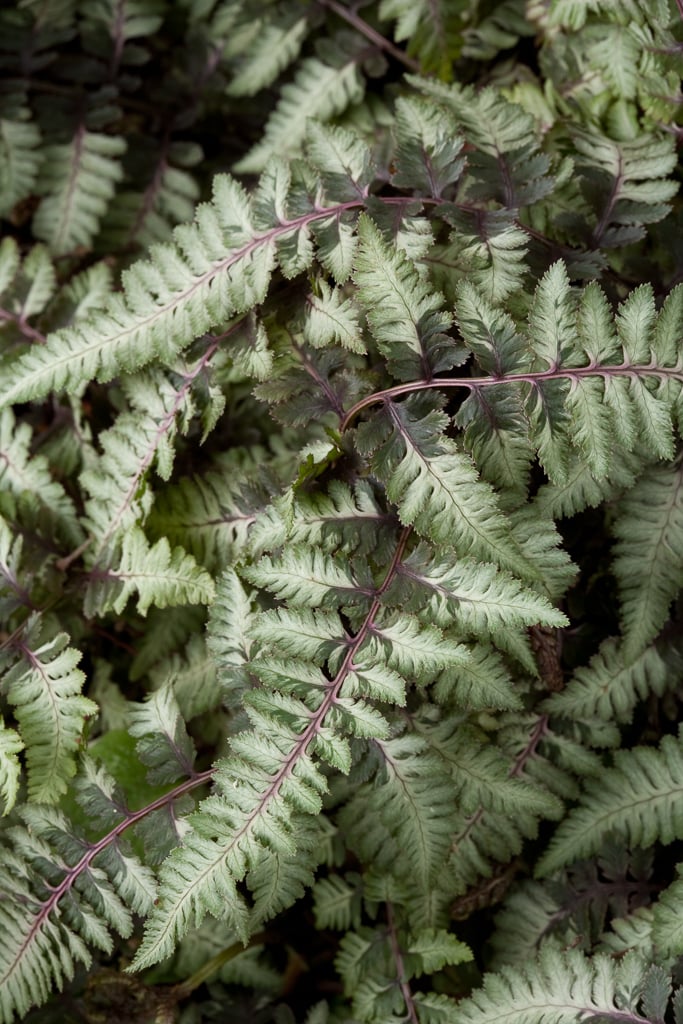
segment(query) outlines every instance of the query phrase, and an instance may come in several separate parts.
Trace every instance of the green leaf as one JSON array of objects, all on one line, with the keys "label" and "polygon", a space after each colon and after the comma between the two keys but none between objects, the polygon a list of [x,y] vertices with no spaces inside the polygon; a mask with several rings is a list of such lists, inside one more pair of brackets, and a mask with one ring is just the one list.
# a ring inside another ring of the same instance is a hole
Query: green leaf
[{"label": "green leaf", "polygon": [[25,108],[17,110],[13,118],[3,117],[0,121],[0,198],[0,215],[7,217],[12,211],[13,207],[33,191],[42,163],[40,150],[41,134],[37,124],[31,120],[30,110]]},{"label": "green leaf", "polygon": [[265,556],[254,565],[244,568],[243,573],[250,582],[273,593],[280,600],[286,600],[294,607],[301,605],[314,608],[363,601],[371,596],[374,588],[371,577],[359,567],[355,574],[343,561],[301,545],[288,545],[278,557]]},{"label": "green leaf", "polygon": [[458,180],[464,170],[463,140],[459,137],[451,120],[431,105],[411,97],[399,97],[396,106],[396,129],[397,145],[395,159],[396,168],[392,180],[395,187],[412,189],[419,194],[439,199],[446,188]]},{"label": "green leaf", "polygon": [[35,803],[55,803],[65,791],[76,770],[76,756],[82,743],[85,722],[98,713],[97,704],[81,695],[86,675],[76,667],[81,659],[80,652],[69,646],[69,637],[63,633],[45,637],[40,635],[40,627],[34,622],[14,645],[19,658],[2,677],[0,684],[13,708],[22,740],[26,748],[28,795]]},{"label": "green leaf", "polygon": [[50,146],[45,149],[45,173],[41,182],[44,195],[34,219],[33,227],[36,237],[46,242],[53,253],[60,255],[68,253],[78,246],[90,247],[118,183],[122,177],[120,158],[127,148],[124,138],[88,131],[81,124],[70,143]]},{"label": "green leaf", "polygon": [[307,307],[304,334],[306,342],[316,348],[324,347],[334,344],[338,344],[353,352],[365,354],[366,349],[362,339],[357,306],[351,299],[345,296],[339,287],[331,288],[322,278],[317,284],[317,293],[310,296]]},{"label": "green leaf", "polygon": [[[646,1020],[637,1011],[638,1000],[642,990],[644,968],[640,963],[629,961],[619,967],[609,957],[599,954],[590,959],[577,950],[561,951],[548,944],[541,952],[536,962],[527,965],[523,971],[510,967],[503,968],[498,974],[486,974],[483,987],[458,1005],[458,1024],[488,1024],[508,1020],[517,1024],[540,1024],[551,1020],[557,1024],[579,1020],[613,1019],[615,1015],[628,1013],[635,1022]],[[635,975],[636,986],[630,976]]]},{"label": "green leaf", "polygon": [[137,593],[137,610],[144,616],[151,605],[161,608],[179,604],[209,604],[214,597],[214,585],[211,576],[197,565],[193,557],[178,547],[172,549],[164,537],[150,547],[142,531],[138,529],[131,529],[122,540],[120,553],[112,569],[105,571],[93,570],[85,599],[86,615],[103,615],[110,609],[120,614],[132,594]]},{"label": "green leaf", "polygon": [[0,719],[0,796],[3,802],[3,815],[8,814],[14,805],[18,796],[21,771],[21,766],[17,756],[25,747],[19,735],[14,729],[8,728]]},{"label": "green leaf", "polygon": [[416,976],[422,973],[432,973],[440,970],[447,965],[454,965],[472,960],[473,955],[469,947],[444,930],[431,929],[418,933],[410,943],[408,952],[412,955],[419,957],[421,964],[421,970],[415,972]]},{"label": "green leaf", "polygon": [[[521,554],[490,486],[480,481],[471,461],[443,431],[446,424],[445,418],[429,400],[410,398],[402,404],[392,404],[383,422],[391,426],[391,434],[372,459],[375,470],[386,483],[388,496],[398,507],[401,520],[437,543],[453,547],[459,555],[467,555],[497,564],[521,576],[535,576],[534,569]],[[361,443],[365,445],[365,435],[361,433]]]},{"label": "green leaf", "polygon": [[614,570],[619,586],[622,626],[625,640],[624,655],[633,659],[654,638],[667,619],[671,603],[683,585],[683,512],[681,508],[681,464],[653,465],[645,471],[636,484],[619,503],[613,529],[618,541],[615,549]]},{"label": "green leaf", "polygon": [[443,297],[430,289],[428,282],[420,279],[413,265],[399,250],[386,245],[378,229],[368,217],[361,216],[358,223],[359,249],[356,257],[354,278],[358,287],[358,296],[366,311],[369,324],[380,352],[385,356],[389,370],[398,380],[411,380],[453,366],[450,356],[457,350],[454,342],[446,333],[451,327],[451,316],[442,311]]},{"label": "green leaf", "polygon": [[278,103],[268,119],[260,142],[234,166],[238,173],[259,173],[273,154],[295,156],[304,142],[308,119],[326,121],[339,114],[350,105],[361,100],[364,92],[363,81],[358,69],[359,53],[357,47],[341,39],[332,49],[329,63],[316,57],[308,57],[300,62],[293,81],[283,86]]},{"label": "green leaf", "polygon": [[629,751],[618,751],[615,755],[615,766],[588,784],[582,801],[559,826],[548,849],[538,863],[538,874],[546,875],[561,866],[592,854],[598,850],[611,830],[630,846],[648,847],[658,840],[666,845],[683,836],[683,752],[679,741],[670,736],[664,736],[658,750],[639,746]]}]

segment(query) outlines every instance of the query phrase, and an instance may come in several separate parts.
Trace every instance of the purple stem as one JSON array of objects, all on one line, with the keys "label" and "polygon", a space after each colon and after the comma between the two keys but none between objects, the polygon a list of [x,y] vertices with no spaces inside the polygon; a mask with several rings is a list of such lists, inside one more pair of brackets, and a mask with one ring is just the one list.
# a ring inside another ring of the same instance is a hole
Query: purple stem
[{"label": "purple stem", "polygon": [[599,246],[606,230],[609,225],[612,215],[624,182],[624,177],[623,156],[620,149],[618,155],[618,173],[615,175],[608,200],[602,215],[593,233],[592,240],[595,247]]},{"label": "purple stem", "polygon": [[[518,756],[508,774],[509,779],[521,776],[528,760],[535,754],[538,744],[548,730],[548,716],[544,714],[536,720],[527,744]],[[481,805],[476,812],[471,816],[466,826],[460,834],[454,838],[451,849],[456,853],[459,846],[468,836],[472,830],[485,814],[485,809]]]},{"label": "purple stem", "polygon": [[210,361],[218,347],[218,339],[213,339],[193,369],[186,374],[180,387],[177,392],[171,408],[159,423],[152,440],[124,497],[115,514],[112,518],[107,532],[100,538],[97,550],[97,558],[99,559],[106,546],[107,542],[115,531],[122,515],[132,500],[138,488],[141,478],[149,467],[160,442],[162,438],[170,429],[185,396],[195,380],[205,368]]},{"label": "purple stem", "polygon": [[31,944],[40,930],[46,923],[51,912],[56,909],[60,900],[70,889],[82,872],[90,867],[93,859],[130,827],[151,813],[167,805],[185,793],[205,783],[209,782],[212,776],[212,769],[192,775],[193,776],[156,800],[135,812],[130,812],[123,820],[89,848],[79,861],[67,870],[60,883],[53,887],[49,896],[41,906],[33,921],[30,929],[14,960],[8,966],[4,975],[0,980],[0,984],[6,984],[17,964],[21,962],[25,951]]},{"label": "purple stem", "polygon": [[31,341],[34,341],[40,344],[45,344],[46,340],[45,335],[31,326],[25,319],[23,314],[15,314],[3,308],[0,308],[0,320],[2,321],[14,323],[23,336]]},{"label": "purple stem", "polygon": [[409,983],[406,977],[405,968],[394,919],[393,908],[391,901],[386,901],[387,922],[391,947],[396,969],[397,976],[409,1019],[414,1024],[419,1024],[417,1012]]},{"label": "purple stem", "polygon": [[[352,670],[354,658],[369,632],[381,605],[381,598],[391,583],[404,553],[411,531],[410,526],[402,530],[394,555],[382,583],[378,588],[369,611],[357,634],[353,637],[343,662],[334,679],[330,682],[328,691],[322,703],[311,718],[308,726],[262,796],[258,804],[233,840],[237,841],[265,805],[276,796],[281,786],[290,774],[297,760],[305,754],[307,748],[314,739],[327,714],[337,698],[348,673]],[[76,864],[69,868],[60,882],[54,887],[47,900],[42,904],[22,945],[0,982],[5,982],[48,917],[82,872],[88,868],[99,853],[113,842],[130,827],[154,811],[167,805],[183,794],[209,781],[212,776],[212,769],[194,775],[169,792],[143,808],[130,814],[89,849]]]},{"label": "purple stem", "polygon": [[382,49],[412,71],[420,73],[420,64],[409,56],[366,22],[355,12],[335,0],[317,0],[319,6],[327,8],[336,14],[379,48]]},{"label": "purple stem", "polygon": [[604,367],[592,361],[588,366],[563,368],[554,365],[549,370],[493,376],[466,378],[439,378],[425,379],[395,386],[372,394],[362,399],[352,407],[341,422],[340,431],[345,431],[359,412],[371,405],[381,402],[385,402],[406,394],[432,389],[464,388],[471,391],[479,388],[519,382],[527,382],[533,386],[546,381],[566,378],[575,382],[585,377],[598,376],[606,378],[613,376],[653,376],[683,381],[683,369],[659,367],[652,363],[640,365],[634,365],[627,362]]},{"label": "purple stem", "polygon": [[339,694],[349,672],[353,670],[355,657],[372,628],[374,619],[381,607],[381,598],[393,580],[404,553],[412,528],[407,526],[402,531],[393,557],[383,581],[377,589],[369,611],[356,635],[352,638],[342,664],[334,678],[329,684],[324,698],[320,705],[312,715],[307,726],[253,809],[238,832],[231,838],[231,847],[248,831],[255,819],[259,817],[270,801],[276,798],[281,787],[291,774],[297,762],[302,758],[320,730],[327,715],[338,698]]}]

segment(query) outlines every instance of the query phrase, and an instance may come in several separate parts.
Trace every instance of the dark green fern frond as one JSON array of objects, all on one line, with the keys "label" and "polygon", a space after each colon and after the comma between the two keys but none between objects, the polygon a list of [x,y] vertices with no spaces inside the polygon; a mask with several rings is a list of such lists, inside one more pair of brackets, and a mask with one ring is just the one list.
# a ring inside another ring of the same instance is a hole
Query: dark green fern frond
[{"label": "dark green fern frond", "polygon": [[34,220],[34,231],[36,236],[47,243],[51,251],[57,255],[67,254],[79,246],[89,247],[94,239],[122,173],[119,159],[125,151],[125,142],[122,138],[89,131],[81,124],[70,143],[58,143],[46,148],[45,163],[47,171],[41,178],[42,199]]},{"label": "dark green fern frond", "polygon": [[589,784],[581,803],[559,827],[546,854],[540,860],[538,868],[540,874],[547,874],[562,865],[591,854],[598,848],[607,833],[612,832],[622,837],[631,846],[647,847],[658,841],[667,844],[683,835],[683,803],[680,796],[683,785],[683,757],[679,740],[665,735],[658,750],[642,747],[615,753],[615,767],[604,772],[601,778]]}]

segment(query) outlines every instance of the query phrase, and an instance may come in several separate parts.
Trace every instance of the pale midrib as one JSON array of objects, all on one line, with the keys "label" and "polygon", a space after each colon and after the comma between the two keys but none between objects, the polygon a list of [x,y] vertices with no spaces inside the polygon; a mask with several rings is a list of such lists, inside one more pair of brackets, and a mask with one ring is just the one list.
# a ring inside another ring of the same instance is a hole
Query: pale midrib
[{"label": "pale midrib", "polygon": [[78,127],[73,144],[73,158],[65,200],[60,220],[53,245],[55,250],[61,254],[64,243],[64,236],[67,235],[69,225],[71,221],[71,212],[77,190],[76,186],[80,175],[81,161],[84,149],[84,138],[86,134],[85,126],[82,122]]},{"label": "pale midrib", "polygon": [[215,352],[218,344],[214,342],[207,350],[199,361],[196,367],[186,376],[180,389],[175,393],[171,407],[157,424],[148,445],[144,451],[136,468],[135,474],[131,479],[125,494],[118,507],[111,516],[107,530],[100,539],[96,554],[97,561],[103,553],[108,541],[118,528],[125,511],[129,508],[135,494],[140,481],[149,467],[153,459],[162,438],[171,429],[178,411],[185,396],[190,389],[193,382],[209,361]]},{"label": "pale midrib", "polygon": [[[638,1014],[612,1009],[604,1009],[597,1004],[589,1005],[583,1005],[577,1002],[550,999],[538,1001],[531,998],[520,1005],[519,1001],[507,1012],[496,1007],[494,1016],[486,1016],[482,1015],[473,1019],[479,1024],[492,1024],[510,1019],[514,1021],[518,1020],[521,1011],[527,1013],[535,1009],[541,1011],[545,1010],[568,1011],[574,1014],[589,1015],[589,1020],[597,1017],[601,1020],[609,1019],[617,1024],[651,1024],[651,1020]],[[463,1015],[463,1022],[468,1019]]]},{"label": "pale midrib", "polygon": [[[58,704],[53,688],[56,681],[49,676],[45,663],[41,662],[36,653],[22,643],[18,648],[25,658],[32,670],[38,674],[42,683],[42,690],[47,699],[47,704],[51,712],[51,717],[53,724],[52,736],[57,738],[57,742],[52,744],[52,751],[50,759],[52,766],[50,773],[51,777],[56,776],[56,770],[59,759],[59,753],[62,745],[61,741],[63,732]],[[57,652],[58,658],[61,652]],[[44,750],[45,744],[41,744]]]},{"label": "pale midrib", "polygon": [[[181,292],[176,292],[169,301],[155,308],[147,317],[135,317],[133,323],[114,334],[110,334],[102,339],[96,330],[98,318],[86,322],[81,329],[81,339],[85,330],[96,339],[89,344],[79,346],[77,351],[71,349],[60,356],[53,356],[41,367],[32,371],[31,383],[33,390],[41,376],[53,377],[57,368],[70,365],[75,359],[81,360],[90,353],[101,352],[108,348],[114,348],[124,340],[132,337],[146,328],[150,329],[170,312],[188,302],[194,294],[216,277],[263,246],[292,231],[307,225],[364,205],[364,200],[358,199],[321,209],[316,209],[293,220],[284,222],[264,233],[257,235],[239,249],[211,265],[210,269],[195,278],[192,284]],[[24,383],[22,379],[15,386],[13,390],[3,396],[3,404],[8,405],[15,400],[14,394],[21,393]],[[101,317],[111,320],[112,314],[105,310]],[[188,338],[188,344],[193,340],[194,336]],[[405,203],[406,199],[401,196],[400,201]],[[133,316],[130,312],[126,307],[126,314]],[[60,333],[51,337],[60,337]]]},{"label": "pale midrib", "polygon": [[[434,482],[435,491],[447,495],[452,509],[457,510],[458,517],[467,524],[467,528],[475,535],[484,546],[501,552],[500,564],[511,565],[507,556],[516,543],[511,537],[499,536],[495,528],[497,526],[504,527],[504,523],[498,509],[495,516],[489,515],[486,526],[493,522],[494,528],[493,533],[483,531],[479,526],[465,511],[466,503],[457,496],[456,491],[459,482],[451,483],[445,475],[440,475],[435,469],[436,460],[449,455],[447,450],[430,458],[424,455],[419,445],[413,438],[409,430],[397,414],[392,406],[390,412],[395,428],[404,440],[405,447],[421,464],[428,475]],[[415,521],[426,513],[423,508],[415,515]],[[408,489],[413,486],[414,481],[406,487],[403,494],[403,500]],[[473,486],[480,481],[472,481]],[[434,515],[430,520],[434,523]]]}]

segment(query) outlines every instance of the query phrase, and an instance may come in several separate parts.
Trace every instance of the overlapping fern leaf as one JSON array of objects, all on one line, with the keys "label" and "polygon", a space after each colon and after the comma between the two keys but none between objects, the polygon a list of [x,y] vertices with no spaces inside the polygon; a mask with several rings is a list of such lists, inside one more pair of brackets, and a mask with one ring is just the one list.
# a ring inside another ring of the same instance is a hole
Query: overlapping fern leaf
[{"label": "overlapping fern leaf", "polygon": [[[1,213],[16,235],[0,244],[0,804],[0,1021],[20,1017],[125,937],[137,971],[169,957],[212,927],[236,964],[222,980],[282,986],[260,958],[272,921],[312,890],[316,921],[335,948],[334,998],[310,1011],[310,1024],[351,1016],[363,1024],[683,1020],[681,996],[670,992],[668,965],[682,951],[680,878],[601,900],[587,931],[563,917],[563,892],[597,876],[615,842],[640,884],[657,847],[681,838],[683,769],[679,739],[642,730],[674,717],[682,672],[678,599],[683,582],[680,467],[683,301],[676,245],[664,258],[649,225],[668,217],[676,201],[674,116],[669,104],[678,43],[663,5],[587,3],[500,3],[493,12],[468,3],[266,4],[256,18],[242,3],[80,5],[53,0],[0,15],[22,55],[5,58],[22,86],[0,109]],[[501,970],[470,996],[469,951],[452,922],[499,902],[513,879],[530,875],[538,855],[538,878],[513,888],[494,953]],[[202,203],[223,137],[199,151],[200,125],[243,124],[264,101],[270,95],[261,138],[245,133]],[[85,53],[43,105],[37,70],[52,63],[62,37]],[[587,524],[616,542],[590,565],[574,535]],[[482,87],[472,68],[514,48],[505,76]],[[151,74],[159,34],[173,74],[167,97]],[[518,73],[518,55],[534,39],[540,63],[534,74]],[[655,288],[632,281],[658,259],[666,272]],[[113,246],[121,289],[97,257]],[[593,586],[606,596],[600,622],[588,612]],[[525,971],[512,970],[506,944],[518,940]],[[625,724],[637,734],[631,749],[617,750]],[[27,225],[44,244],[23,248]],[[131,263],[137,245],[151,242],[146,258]],[[395,67],[415,72],[396,88]],[[595,949],[627,952],[618,963]],[[558,953],[554,939],[582,946]]]},{"label": "overlapping fern leaf", "polygon": [[[149,766],[150,782],[176,781],[174,788],[161,790],[140,810],[129,809],[127,795],[99,760],[84,760],[73,788],[89,828],[77,828],[63,811],[40,804],[24,806],[14,823],[4,833],[0,857],[4,871],[0,907],[3,926],[0,947],[0,1016],[8,1022],[35,1003],[45,1001],[53,987],[61,988],[73,975],[77,963],[91,964],[92,948],[109,952],[113,947],[112,931],[127,937],[133,930],[133,916],[148,913],[157,895],[154,875],[132,850],[126,832],[138,828],[151,849],[177,839],[178,816],[183,810],[182,797],[206,778],[193,769],[194,754],[173,698],[163,691],[131,714],[131,735],[136,736],[139,766]],[[151,823],[153,831],[143,831]]]}]

